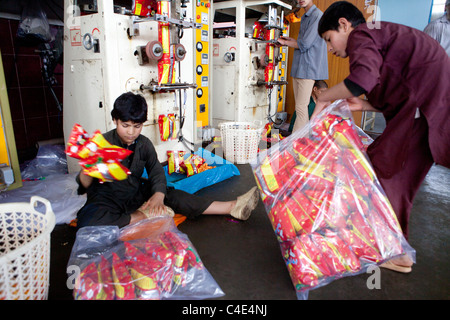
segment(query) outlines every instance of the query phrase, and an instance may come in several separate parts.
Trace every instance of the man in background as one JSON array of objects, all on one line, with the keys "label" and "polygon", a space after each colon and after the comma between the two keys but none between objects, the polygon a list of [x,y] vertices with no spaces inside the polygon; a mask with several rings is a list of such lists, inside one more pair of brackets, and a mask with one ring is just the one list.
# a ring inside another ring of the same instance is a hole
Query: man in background
[{"label": "man in background", "polygon": [[[310,99],[308,106],[308,119],[310,119],[315,109],[315,107],[318,95],[328,88],[328,87],[327,83],[323,80],[315,80],[314,84]],[[290,124],[288,131],[292,133],[294,125],[296,118],[296,113],[295,110],[291,119]]]},{"label": "man in background", "polygon": [[293,130],[294,132],[304,127],[309,122],[308,111],[308,107],[315,80],[321,80],[328,79],[328,64],[326,43],[319,35],[317,31],[319,21],[323,13],[314,5],[313,0],[297,0],[299,7],[306,11],[301,18],[299,33],[297,39],[288,37],[281,37],[277,39],[280,44],[295,48],[294,52],[291,70],[295,103],[296,118]]},{"label": "man in background", "polygon": [[442,47],[446,50],[448,56],[450,57],[450,0],[447,0],[445,4],[445,12],[443,16],[429,23],[424,30],[425,34],[426,33],[439,42]]}]

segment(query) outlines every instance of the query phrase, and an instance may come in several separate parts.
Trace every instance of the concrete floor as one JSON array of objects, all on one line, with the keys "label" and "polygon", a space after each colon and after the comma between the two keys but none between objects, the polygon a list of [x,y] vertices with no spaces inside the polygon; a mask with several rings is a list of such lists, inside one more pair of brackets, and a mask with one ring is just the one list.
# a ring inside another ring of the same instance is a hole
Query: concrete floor
[{"label": "concrete floor", "polygon": [[[296,295],[281,254],[279,246],[261,200],[249,220],[240,222],[221,216],[206,216],[194,221],[185,221],[178,227],[181,232],[186,233],[198,252],[205,266],[226,294],[218,300],[297,300]],[[417,263],[410,274],[401,274],[381,268],[381,289],[369,289],[367,283],[371,274],[365,274],[341,279],[309,292],[309,300],[330,299],[359,300],[450,299],[450,277],[448,273],[450,269],[450,220],[448,215],[450,206],[450,170],[439,166],[433,166],[415,200],[410,222],[410,244],[417,252]],[[49,300],[72,300],[72,292],[66,286],[66,267],[75,237],[75,229],[65,225],[57,225],[52,233]],[[232,200],[256,184],[250,165],[237,165],[241,174],[201,191],[197,194],[217,200]]]}]

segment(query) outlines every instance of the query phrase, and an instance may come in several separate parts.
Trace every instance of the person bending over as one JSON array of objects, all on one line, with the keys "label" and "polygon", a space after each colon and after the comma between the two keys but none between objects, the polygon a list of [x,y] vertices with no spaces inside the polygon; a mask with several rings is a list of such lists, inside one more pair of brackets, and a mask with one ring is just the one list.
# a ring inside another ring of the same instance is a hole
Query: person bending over
[{"label": "person bending over", "polygon": [[[450,168],[450,96],[448,92],[450,80],[450,59],[443,48],[433,39],[423,32],[403,25],[382,21],[378,29],[366,23],[362,13],[350,2],[340,1],[332,4],[324,13],[319,23],[318,32],[325,41],[330,52],[341,58],[349,57],[350,74],[344,81],[328,89],[318,96],[314,117],[333,101],[346,98],[352,111],[381,111],[386,119],[386,126],[383,132],[368,148],[367,152],[377,176],[396,214],[406,239],[408,239],[408,223],[414,197],[426,175],[434,163]],[[389,262],[392,269],[404,272],[411,271],[412,262],[403,257]],[[358,98],[364,94],[368,100]]]}]

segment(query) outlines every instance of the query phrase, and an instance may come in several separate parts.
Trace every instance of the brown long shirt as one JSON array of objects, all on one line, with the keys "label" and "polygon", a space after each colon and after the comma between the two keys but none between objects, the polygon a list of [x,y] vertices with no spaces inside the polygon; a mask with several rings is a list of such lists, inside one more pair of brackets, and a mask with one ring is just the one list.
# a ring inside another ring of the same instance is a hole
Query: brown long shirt
[{"label": "brown long shirt", "polygon": [[412,130],[417,108],[426,119],[428,124],[428,137],[429,145],[434,161],[438,164],[450,167],[450,59],[443,48],[433,39],[421,31],[403,25],[381,21],[381,27],[377,29],[369,29],[367,24],[361,24],[352,31],[348,38],[347,51],[350,61],[350,75],[346,78],[363,89],[370,103],[382,112],[386,120],[386,127],[382,134],[368,149],[368,153],[375,168],[382,177],[388,178],[400,170],[407,160],[408,144],[408,137]]}]

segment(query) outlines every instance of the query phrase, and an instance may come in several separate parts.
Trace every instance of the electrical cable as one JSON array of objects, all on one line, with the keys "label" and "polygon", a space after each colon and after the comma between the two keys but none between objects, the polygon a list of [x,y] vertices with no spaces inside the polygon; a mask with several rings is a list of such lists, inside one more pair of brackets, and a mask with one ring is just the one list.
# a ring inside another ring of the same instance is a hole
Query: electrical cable
[{"label": "electrical cable", "polygon": [[[174,97],[175,105],[175,109],[177,106],[177,100],[179,100],[179,117],[180,125],[179,130],[177,135],[178,141],[184,144],[191,152],[192,153],[194,152],[193,147],[196,145],[185,138],[182,132],[182,129],[184,125],[185,117],[186,105],[187,97],[187,93],[186,89],[183,90],[184,92],[184,102],[181,95],[182,91],[181,89],[174,91],[175,99]],[[179,61],[178,60],[179,78],[181,78],[181,62]],[[176,93],[178,90],[179,94],[178,99],[177,98]],[[187,144],[188,142],[190,146]]]},{"label": "electrical cable", "polygon": [[271,109],[271,97],[273,89],[274,88],[270,88],[271,89],[268,89],[269,106],[268,109],[268,118],[269,122],[274,124],[274,128],[279,129],[281,126],[285,121],[286,120],[281,120],[281,122],[277,122],[272,119],[278,113],[277,110],[278,109],[275,109],[275,113],[271,115],[270,113]]}]

